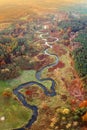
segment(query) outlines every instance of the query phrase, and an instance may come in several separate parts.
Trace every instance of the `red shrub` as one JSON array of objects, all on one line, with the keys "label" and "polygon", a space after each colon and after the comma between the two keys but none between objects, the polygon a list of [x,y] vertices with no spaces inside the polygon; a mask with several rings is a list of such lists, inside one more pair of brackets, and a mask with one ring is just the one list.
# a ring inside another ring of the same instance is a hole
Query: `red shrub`
[{"label": "red shrub", "polygon": [[58,68],[62,68],[66,65],[62,62],[60,60],[57,65],[48,69],[49,72],[54,70]]}]

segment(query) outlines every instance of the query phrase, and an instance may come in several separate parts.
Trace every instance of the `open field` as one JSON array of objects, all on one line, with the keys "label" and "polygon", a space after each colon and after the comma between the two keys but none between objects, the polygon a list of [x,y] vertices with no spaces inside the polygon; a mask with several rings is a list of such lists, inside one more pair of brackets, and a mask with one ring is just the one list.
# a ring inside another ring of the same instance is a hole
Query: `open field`
[{"label": "open field", "polygon": [[[76,9],[77,8],[77,11],[81,10],[80,11],[82,10],[80,9],[85,7],[81,7],[84,5],[81,6],[80,4],[80,8],[77,7],[73,7],[76,6],[75,4],[77,4],[78,7],[78,2],[79,1],[75,1],[61,0],[63,1],[59,0],[46,0],[42,2],[43,1],[37,0],[32,1],[28,0],[21,1],[21,0],[16,1],[18,0],[13,1],[7,0],[9,1],[4,1],[0,0],[1,4],[0,2],[0,22],[12,22],[24,16],[30,15],[30,18],[34,16],[34,18],[36,14],[36,17],[39,13],[39,15],[47,13],[50,11],[51,12],[49,13],[54,12],[58,10],[61,10],[62,8],[62,10],[66,8],[66,12],[68,8],[69,10],[69,6],[71,10],[71,7],[73,11],[74,9],[74,8]],[[80,1],[79,4],[85,3],[84,2],[84,1]],[[85,11],[85,10],[84,8],[84,13]]]}]

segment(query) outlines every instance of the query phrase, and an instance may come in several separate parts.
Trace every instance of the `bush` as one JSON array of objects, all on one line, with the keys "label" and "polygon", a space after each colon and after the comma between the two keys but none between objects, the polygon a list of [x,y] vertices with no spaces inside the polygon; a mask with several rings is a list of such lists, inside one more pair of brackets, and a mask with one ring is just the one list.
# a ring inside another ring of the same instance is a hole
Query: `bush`
[{"label": "bush", "polygon": [[5,80],[15,78],[20,75],[20,68],[13,63],[13,64],[4,65],[2,69],[0,69],[0,80]]}]

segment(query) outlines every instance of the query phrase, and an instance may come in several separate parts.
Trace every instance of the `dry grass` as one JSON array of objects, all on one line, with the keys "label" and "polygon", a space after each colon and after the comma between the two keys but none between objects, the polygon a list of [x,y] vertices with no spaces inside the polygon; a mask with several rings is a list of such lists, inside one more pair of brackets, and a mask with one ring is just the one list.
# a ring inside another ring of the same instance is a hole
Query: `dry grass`
[{"label": "dry grass", "polygon": [[66,5],[72,2],[72,0],[43,0],[45,1],[37,0],[32,0],[34,1],[28,0],[12,0],[14,1],[9,0],[5,1],[7,0],[0,0],[0,22],[9,22],[19,19],[19,18],[27,15],[28,14],[33,14],[31,15],[39,14],[43,13],[50,12],[56,9],[59,9],[59,7]]}]

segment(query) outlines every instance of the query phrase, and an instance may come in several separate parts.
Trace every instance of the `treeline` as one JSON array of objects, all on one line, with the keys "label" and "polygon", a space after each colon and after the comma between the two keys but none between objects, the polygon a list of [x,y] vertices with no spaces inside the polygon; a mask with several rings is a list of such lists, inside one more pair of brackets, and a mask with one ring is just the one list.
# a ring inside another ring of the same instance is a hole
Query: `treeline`
[{"label": "treeline", "polygon": [[[78,32],[78,36],[75,38],[73,42],[80,43],[81,45],[81,46],[74,50],[72,53],[73,56],[75,61],[75,67],[81,77],[83,77],[87,76],[87,28],[86,30],[87,26],[87,16],[80,16],[77,18],[73,17],[72,19],[72,16],[69,20],[65,21],[62,21],[58,23],[58,25],[61,29],[66,30],[70,27],[71,28],[71,32],[75,32],[74,33]],[[64,39],[68,37],[66,34],[64,35],[63,36]]]},{"label": "treeline", "polygon": [[85,29],[85,28],[87,24],[87,17],[81,16],[81,17],[77,19],[78,18],[73,18],[69,20],[62,21],[58,23],[58,26],[63,29],[67,29],[67,28],[71,27],[73,33],[74,32],[75,32]]},{"label": "treeline", "polygon": [[78,71],[80,76],[82,77],[87,76],[87,30],[83,30],[82,32],[81,30],[78,36],[74,41],[76,42],[80,42],[81,43],[81,47],[73,51],[73,55],[75,60],[75,66],[77,70]]}]

